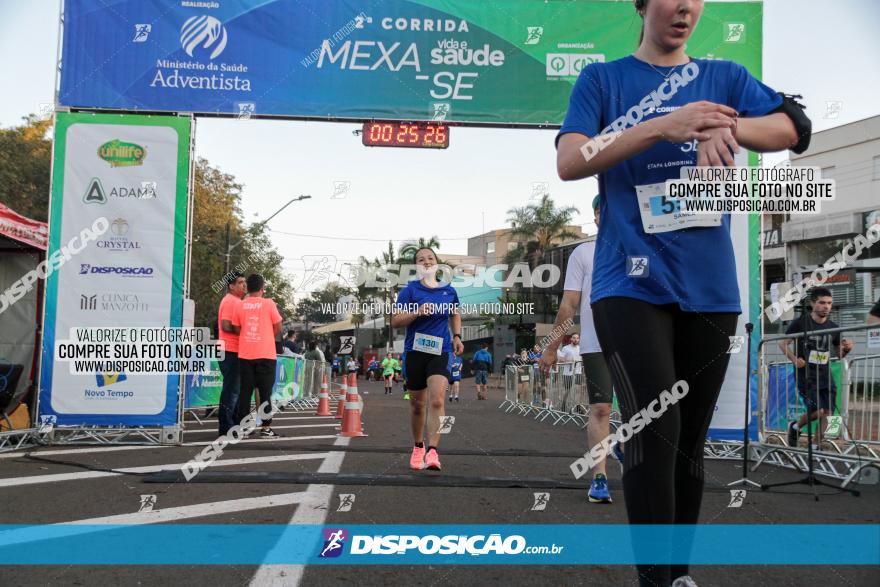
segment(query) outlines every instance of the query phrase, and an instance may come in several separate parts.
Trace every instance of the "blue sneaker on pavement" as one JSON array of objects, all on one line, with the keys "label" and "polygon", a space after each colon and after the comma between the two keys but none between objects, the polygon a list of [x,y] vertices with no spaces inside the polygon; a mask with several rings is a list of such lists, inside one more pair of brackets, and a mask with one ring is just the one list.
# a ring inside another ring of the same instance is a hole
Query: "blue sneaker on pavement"
[{"label": "blue sneaker on pavement", "polygon": [[592,481],[588,494],[588,498],[591,503],[612,503],[610,492],[608,486],[607,478],[601,474],[597,474]]}]

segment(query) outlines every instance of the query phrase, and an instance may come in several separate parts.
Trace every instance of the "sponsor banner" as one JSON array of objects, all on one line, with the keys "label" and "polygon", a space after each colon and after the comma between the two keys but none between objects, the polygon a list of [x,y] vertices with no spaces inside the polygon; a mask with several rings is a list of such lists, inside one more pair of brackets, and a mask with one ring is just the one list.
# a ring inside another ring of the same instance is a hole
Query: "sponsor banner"
[{"label": "sponsor banner", "polygon": [[[61,76],[59,104],[77,107],[221,114],[246,118],[262,115],[336,119],[438,120],[494,124],[559,125],[564,117],[573,83],[586,64],[615,60],[631,53],[636,46],[641,23],[630,2],[509,0],[502,3],[467,0],[228,0],[209,2],[121,0],[97,4],[91,0],[65,0]],[[760,66],[762,5],[754,2],[706,3],[700,24],[688,43],[689,53],[697,57],[732,59],[756,73]]]},{"label": "sponsor banner", "polygon": [[[426,565],[630,565],[634,564],[759,565],[880,565],[880,527],[872,524],[781,524],[672,526],[586,525],[354,525],[342,526],[251,524],[186,524],[98,525],[56,524],[48,525],[0,525],[0,564],[19,565],[73,564],[82,565],[135,564],[189,565],[198,564],[256,565],[263,564]],[[69,540],[86,534],[87,540]],[[587,538],[602,535],[601,542]]]},{"label": "sponsor banner", "polygon": [[[186,375],[185,388],[185,409],[218,406],[222,389],[223,378],[217,361],[211,361],[210,371],[203,373],[192,373]],[[273,388],[272,399],[276,402],[282,402],[302,398],[302,379],[304,372],[305,360],[299,357],[277,356],[275,384]]]},{"label": "sponsor banner", "polygon": [[[750,440],[758,440],[757,412],[759,408],[757,375],[752,375],[747,383],[747,358],[751,353],[751,364],[753,371],[757,364],[757,345],[760,340],[762,323],[760,262],[761,258],[761,216],[756,214],[732,214],[730,220],[730,232],[734,250],[739,291],[743,312],[740,316],[735,334],[743,343],[739,345],[730,345],[727,373],[715,406],[707,437],[713,440],[743,440],[746,385],[749,387],[749,409],[748,431]],[[735,157],[736,166],[757,166],[757,155],[743,151]],[[746,348],[745,325],[748,321],[754,324],[751,348]]]},{"label": "sponsor banner", "polygon": [[55,359],[56,340],[67,339],[71,328],[120,327],[181,327],[183,287],[190,121],[183,118],[79,114],[61,113],[56,120],[48,251],[49,255],[99,218],[105,218],[109,228],[87,243],[74,259],[47,277],[39,414],[56,417],[56,425],[150,426],[171,425],[176,422],[179,374],[107,372],[72,374],[69,365]]}]

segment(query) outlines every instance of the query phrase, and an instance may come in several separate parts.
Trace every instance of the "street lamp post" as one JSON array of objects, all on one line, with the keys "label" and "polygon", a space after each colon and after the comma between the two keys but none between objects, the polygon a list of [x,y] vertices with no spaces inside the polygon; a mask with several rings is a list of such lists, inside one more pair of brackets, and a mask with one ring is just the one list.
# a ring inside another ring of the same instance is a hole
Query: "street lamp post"
[{"label": "street lamp post", "polygon": [[[225,265],[225,273],[228,274],[230,269],[231,252],[245,240],[244,236],[234,244],[230,244],[230,226],[227,222],[226,229],[226,242]],[[263,226],[287,207],[294,202],[312,198],[310,195],[301,195],[292,199],[266,219],[251,228],[254,228]]]}]

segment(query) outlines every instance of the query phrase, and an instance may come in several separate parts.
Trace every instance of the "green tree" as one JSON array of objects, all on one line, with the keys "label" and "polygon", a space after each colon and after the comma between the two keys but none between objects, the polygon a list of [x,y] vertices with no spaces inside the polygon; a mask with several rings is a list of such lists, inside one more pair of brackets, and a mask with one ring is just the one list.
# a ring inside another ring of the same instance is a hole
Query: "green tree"
[{"label": "green tree", "polygon": [[411,262],[413,256],[416,251],[422,248],[440,249],[440,243],[437,236],[433,235],[426,240],[424,237],[419,237],[417,241],[406,241],[402,243],[399,248],[398,258],[403,262]]},{"label": "green tree", "polygon": [[336,321],[335,313],[329,312],[325,309],[330,305],[335,306],[342,297],[355,295],[351,289],[336,283],[329,283],[324,287],[312,292],[308,298],[301,299],[297,304],[294,310],[294,314],[307,324],[326,324]]},{"label": "green tree", "polygon": [[22,215],[43,222],[48,222],[48,205],[52,142],[50,134],[52,119],[40,120],[33,115],[24,118],[24,124],[14,127],[0,129],[0,202]]},{"label": "green tree", "polygon": [[571,223],[575,214],[579,212],[578,208],[571,206],[558,208],[548,194],[544,194],[539,203],[535,203],[522,207],[515,207],[508,210],[508,220],[511,224],[511,234],[519,244],[505,256],[505,262],[527,261],[532,269],[539,264],[546,250],[566,239],[572,239],[580,236],[567,228]]}]

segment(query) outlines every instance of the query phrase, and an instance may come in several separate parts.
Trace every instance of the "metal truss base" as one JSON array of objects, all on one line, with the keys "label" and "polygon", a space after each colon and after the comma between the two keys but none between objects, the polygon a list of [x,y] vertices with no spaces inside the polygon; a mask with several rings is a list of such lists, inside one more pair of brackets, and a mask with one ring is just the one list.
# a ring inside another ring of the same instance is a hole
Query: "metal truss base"
[{"label": "metal truss base", "polygon": [[181,443],[181,429],[175,426],[160,428],[119,428],[97,427],[75,427],[67,428],[61,427],[55,428],[48,434],[46,439],[49,444],[58,445],[74,445],[78,444],[95,445],[173,445]]},{"label": "metal truss base", "polygon": [[12,451],[20,449],[29,448],[40,444],[37,429],[33,428],[16,430],[0,432],[0,453]]},{"label": "metal truss base", "polygon": [[[813,451],[813,471],[815,475],[821,475],[842,481],[839,487],[844,488],[851,483],[873,485],[880,482],[880,460],[855,452],[848,453],[823,451],[821,452]],[[796,470],[804,473],[808,472],[807,449],[790,447],[782,445],[761,443],[753,447],[753,454],[756,458],[756,464],[750,469],[754,471],[765,463]]]}]

